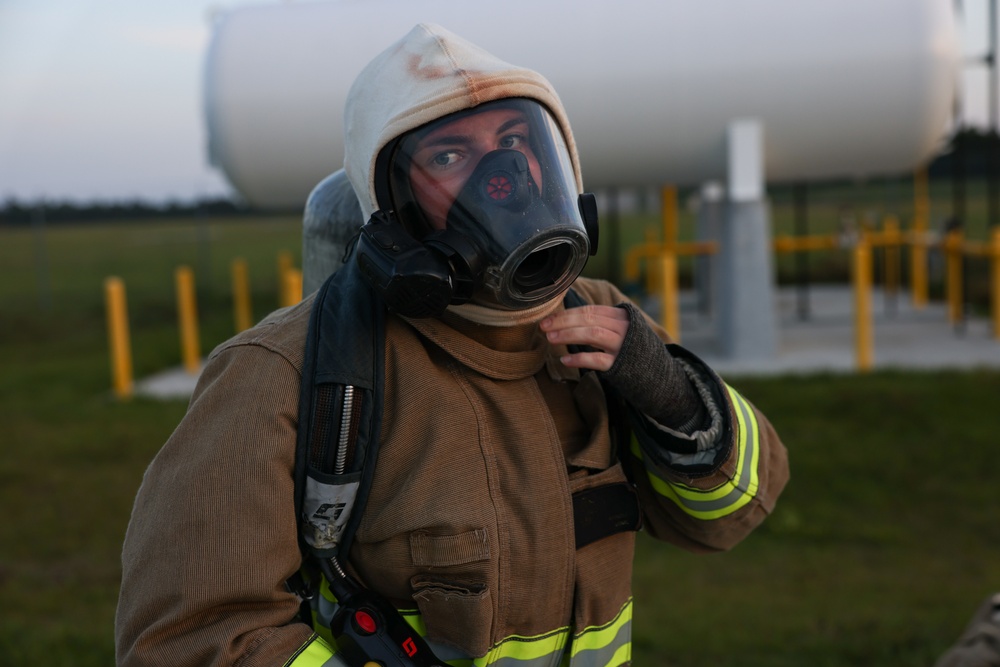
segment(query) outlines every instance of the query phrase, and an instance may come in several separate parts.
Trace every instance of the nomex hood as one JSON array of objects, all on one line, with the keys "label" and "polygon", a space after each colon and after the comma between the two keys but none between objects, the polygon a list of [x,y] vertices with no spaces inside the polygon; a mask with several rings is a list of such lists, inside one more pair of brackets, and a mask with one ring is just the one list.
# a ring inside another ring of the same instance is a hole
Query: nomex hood
[{"label": "nomex hood", "polygon": [[345,111],[345,170],[361,205],[363,216],[367,220],[378,207],[375,192],[375,164],[380,151],[395,138],[438,118],[494,100],[515,97],[534,99],[549,109],[562,131],[572,160],[578,192],[582,192],[582,181],[576,149],[567,117],[556,92],[546,79],[534,71],[509,64],[437,25],[419,24],[400,40],[379,55],[362,70],[349,91]]}]

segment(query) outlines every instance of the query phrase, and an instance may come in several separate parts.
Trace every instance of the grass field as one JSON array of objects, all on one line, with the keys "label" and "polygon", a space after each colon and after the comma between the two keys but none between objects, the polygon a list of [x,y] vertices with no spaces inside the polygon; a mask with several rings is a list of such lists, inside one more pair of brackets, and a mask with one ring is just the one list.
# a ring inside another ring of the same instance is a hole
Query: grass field
[{"label": "grass field", "polygon": [[[956,637],[981,599],[1000,587],[1000,522],[997,513],[1000,372],[943,372],[728,379],[770,416],[791,452],[792,480],[774,515],[747,541],[726,555],[696,556],[641,538],[636,567],[635,664],[688,666],[927,665]],[[94,667],[113,664],[112,625],[120,573],[119,552],[133,497],[146,465],[184,413],[184,401],[112,400],[101,287],[106,275],[120,275],[127,285],[136,372],[141,376],[180,363],[172,280],[174,266],[187,263],[197,271],[204,352],[233,333],[227,266],[234,256],[249,260],[257,318],[277,305],[276,256],[281,249],[299,256],[300,230],[297,219],[261,218],[236,221],[200,220],[48,228],[42,237],[27,229],[0,229],[0,414],[3,449],[0,465],[0,664]]]}]

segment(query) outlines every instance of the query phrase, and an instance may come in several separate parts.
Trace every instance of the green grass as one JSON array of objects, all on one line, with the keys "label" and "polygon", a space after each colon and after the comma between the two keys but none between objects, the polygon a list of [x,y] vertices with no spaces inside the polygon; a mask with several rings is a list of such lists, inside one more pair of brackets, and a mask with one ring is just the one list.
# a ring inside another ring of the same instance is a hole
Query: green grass
[{"label": "green grass", "polygon": [[[635,663],[688,666],[927,665],[956,637],[981,598],[1000,587],[1000,523],[996,519],[999,372],[942,372],[729,379],[770,416],[791,451],[792,480],[773,517],[731,553],[697,557],[641,536],[636,563]],[[120,573],[119,554],[133,499],[145,467],[184,413],[184,401],[112,400],[101,285],[107,274],[121,275],[127,285],[136,371],[141,375],[180,364],[173,298],[173,267],[184,262],[197,269],[204,352],[231,335],[233,327],[228,291],[228,265],[236,255],[249,260],[257,319],[277,305],[276,256],[280,249],[299,255],[299,222],[291,219],[252,219],[240,221],[187,221],[48,228],[44,250],[51,272],[40,282],[34,261],[37,239],[30,230],[0,229],[0,488],[0,665],[105,666],[113,663],[112,627]]]},{"label": "green grass", "polygon": [[[202,350],[206,352],[235,331],[229,294],[229,263],[237,256],[248,260],[257,319],[277,306],[277,253],[283,249],[300,256],[300,221],[293,219],[252,219],[237,221],[186,221],[50,227],[44,235],[44,247],[32,230],[0,229],[0,417],[3,451],[0,461],[0,505],[5,509],[0,536],[0,665],[36,664],[86,666],[113,665],[112,627],[120,570],[120,550],[133,499],[145,467],[184,413],[185,401],[133,400],[123,404],[111,398],[102,286],[107,275],[119,275],[126,284],[135,368],[138,377],[180,364],[179,332],[176,325],[173,270],[184,263],[196,269]],[[39,259],[45,259],[49,271],[39,274]]]},{"label": "green grass", "polygon": [[1000,586],[1000,524],[996,519],[996,396],[1000,395],[1000,373],[896,373],[855,376],[817,376],[768,379],[733,379],[734,384],[768,414],[791,451],[792,479],[776,510],[760,530],[730,553],[698,557],[643,539],[636,565],[636,656],[645,664],[706,665],[929,665],[959,633],[980,600]]}]

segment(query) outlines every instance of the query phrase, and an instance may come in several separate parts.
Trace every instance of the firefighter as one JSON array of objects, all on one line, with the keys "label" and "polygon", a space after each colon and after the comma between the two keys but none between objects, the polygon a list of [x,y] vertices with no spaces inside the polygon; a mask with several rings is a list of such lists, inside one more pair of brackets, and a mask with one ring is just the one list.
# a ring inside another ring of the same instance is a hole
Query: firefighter
[{"label": "firefighter", "polygon": [[[766,417],[690,352],[672,343],[665,333],[611,284],[579,276],[598,239],[593,199],[584,193],[579,162],[567,117],[552,86],[538,73],[506,63],[439,26],[419,25],[364,68],[349,93],[345,117],[345,168],[366,222],[345,270],[358,271],[385,312],[378,462],[344,568],[362,585],[403,612],[440,659],[478,665],[619,665],[630,663],[631,565],[638,521],[649,534],[697,553],[730,549],[766,518],[788,478],[786,451]],[[264,665],[304,667],[342,664],[328,627],[337,602],[324,585],[311,602],[311,619],[300,620],[300,599],[285,584],[303,567],[296,534],[293,477],[303,359],[315,294],[216,348],[206,365],[186,416],[150,466],[138,494],[123,550],[123,579],[116,626],[119,665]],[[669,596],[669,563],[664,563],[664,595]]]}]

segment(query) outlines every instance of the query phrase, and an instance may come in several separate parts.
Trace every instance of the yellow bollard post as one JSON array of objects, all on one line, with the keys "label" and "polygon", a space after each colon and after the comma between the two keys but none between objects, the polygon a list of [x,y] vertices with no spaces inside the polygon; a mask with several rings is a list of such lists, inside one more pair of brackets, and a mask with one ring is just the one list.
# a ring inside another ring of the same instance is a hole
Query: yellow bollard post
[{"label": "yellow bollard post", "polygon": [[133,369],[124,281],[117,277],[108,277],[104,284],[113,392],[120,399],[128,399],[133,395]]},{"label": "yellow bollard post", "polygon": [[884,253],[884,287],[887,295],[897,295],[900,285],[900,252],[901,236],[898,219],[893,216],[889,216],[884,219],[883,228],[886,241]]},{"label": "yellow bollard post", "polygon": [[285,271],[284,276],[282,294],[282,307],[292,306],[298,303],[302,300],[302,272],[296,269],[290,268]]},{"label": "yellow bollard post", "polygon": [[252,313],[250,297],[250,291],[247,262],[240,257],[231,262],[231,275],[233,299],[235,331],[238,333],[252,327]]},{"label": "yellow bollard post", "polygon": [[928,268],[926,235],[929,229],[930,209],[930,200],[927,167],[922,167],[914,173],[914,209],[912,225],[912,244],[910,250],[911,268],[910,272],[911,286],[911,296],[914,308],[923,309],[928,303]]},{"label": "yellow bollard post", "polygon": [[994,227],[991,232],[991,243],[990,256],[991,278],[990,292],[991,298],[991,308],[993,331],[994,338],[1000,340],[1000,227]]},{"label": "yellow bollard post", "polygon": [[855,307],[855,339],[856,363],[858,371],[868,371],[872,368],[874,359],[874,336],[872,320],[871,294],[872,286],[872,259],[871,246],[867,231],[862,231],[853,251],[853,283]]},{"label": "yellow bollard post", "polygon": [[677,251],[678,227],[677,191],[675,186],[663,186],[662,193],[663,252],[659,266],[660,270],[661,298],[662,309],[661,314],[661,325],[675,341],[680,342],[680,329]]},{"label": "yellow bollard post", "polygon": [[961,230],[953,230],[947,234],[944,243],[946,263],[946,288],[949,322],[954,325],[959,323],[963,316],[963,261],[962,252],[963,234]]},{"label": "yellow bollard post", "polygon": [[293,269],[292,256],[289,251],[280,251],[277,257],[277,271],[279,304],[285,305],[286,276],[289,270]]},{"label": "yellow bollard post", "polygon": [[200,369],[200,354],[197,312],[193,272],[188,266],[180,266],[175,271],[175,278],[180,335],[182,363],[186,371],[191,374],[197,374]]}]

